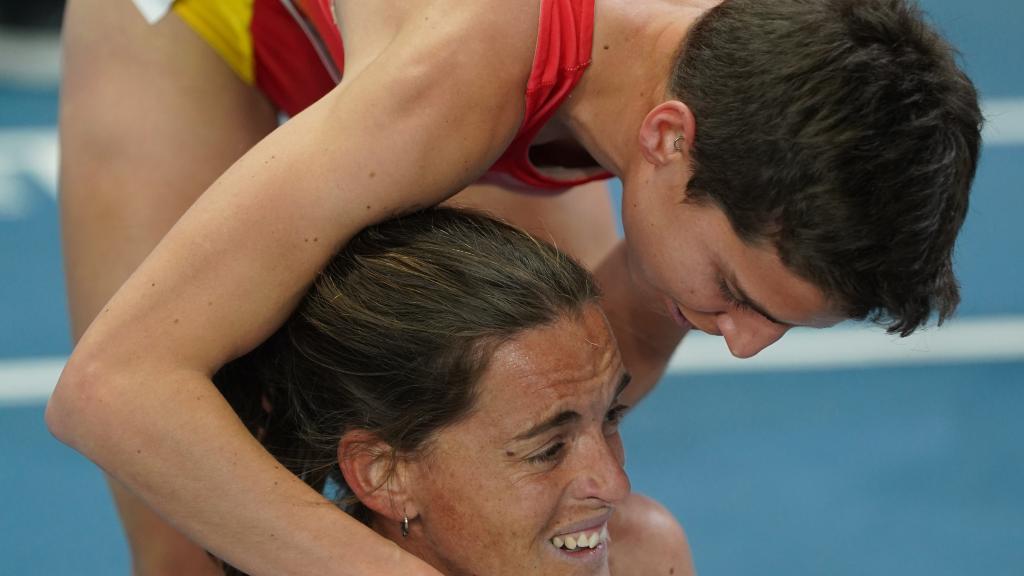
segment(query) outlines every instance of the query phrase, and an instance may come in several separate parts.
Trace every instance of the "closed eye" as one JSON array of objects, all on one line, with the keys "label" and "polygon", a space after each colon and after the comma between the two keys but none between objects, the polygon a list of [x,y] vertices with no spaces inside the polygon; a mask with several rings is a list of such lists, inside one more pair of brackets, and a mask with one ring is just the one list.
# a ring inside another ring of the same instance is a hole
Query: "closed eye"
[{"label": "closed eye", "polygon": [[541,452],[527,458],[527,462],[535,464],[549,463],[557,459],[561,453],[566,443],[560,441],[553,444],[549,447]]},{"label": "closed eye", "polygon": [[741,311],[751,311],[756,313],[770,322],[783,326],[790,327],[794,325],[781,321],[766,311],[763,306],[757,304],[756,302],[746,295],[742,288],[733,280],[733,286],[736,288],[730,288],[724,277],[719,276],[719,289],[722,296],[730,305]]},{"label": "closed eye", "polygon": [[719,289],[722,296],[730,305],[741,311],[755,311],[748,303],[737,298],[730,289],[724,278],[719,280]]},{"label": "closed eye", "polygon": [[618,431],[618,427],[626,413],[630,407],[622,404],[617,404],[608,411],[605,417],[604,426],[604,433],[609,436],[614,434]]}]

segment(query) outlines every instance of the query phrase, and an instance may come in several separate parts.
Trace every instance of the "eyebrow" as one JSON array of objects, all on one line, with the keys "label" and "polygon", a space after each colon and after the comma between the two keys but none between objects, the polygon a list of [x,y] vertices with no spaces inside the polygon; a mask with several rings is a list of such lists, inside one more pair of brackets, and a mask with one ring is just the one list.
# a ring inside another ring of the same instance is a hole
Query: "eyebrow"
[{"label": "eyebrow", "polygon": [[733,273],[729,272],[727,275],[729,282],[728,282],[736,300],[746,306],[755,311],[770,321],[777,324],[785,326],[793,326],[792,324],[785,322],[779,320],[767,312],[763,306],[747,295]]},{"label": "eyebrow", "polygon": [[[578,412],[567,410],[561,412],[546,420],[532,427],[526,431],[514,437],[513,441],[520,441],[529,439],[554,429],[578,422],[582,417]],[[618,384],[613,398],[613,402],[617,401],[621,394],[631,381],[632,377],[628,372],[623,372]]]}]

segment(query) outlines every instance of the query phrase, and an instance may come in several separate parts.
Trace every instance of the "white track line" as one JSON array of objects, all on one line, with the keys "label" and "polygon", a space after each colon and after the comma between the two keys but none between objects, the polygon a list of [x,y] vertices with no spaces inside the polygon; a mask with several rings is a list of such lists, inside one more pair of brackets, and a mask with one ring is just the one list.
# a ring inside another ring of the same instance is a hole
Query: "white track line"
[{"label": "white track line", "polygon": [[983,143],[988,146],[1005,146],[1018,145],[1024,143],[1024,99],[1018,98],[1007,98],[1005,99],[989,99],[983,102],[982,108],[986,121],[983,133]]},{"label": "white track line", "polygon": [[1024,361],[1024,316],[967,319],[952,321],[940,328],[921,330],[906,338],[888,335],[876,326],[853,324],[826,330],[795,329],[780,341],[751,359],[739,360],[730,356],[721,339],[698,333],[688,335],[671,360],[668,372],[672,374],[768,371],[773,370],[802,370],[1001,361]]},{"label": "white track line", "polygon": [[[921,331],[905,339],[889,336],[876,327],[853,325],[824,330],[794,330],[779,342],[752,359],[738,360],[729,355],[721,339],[698,333],[691,334],[673,357],[668,370],[669,374],[757,372],[788,370],[815,370],[913,365],[937,365],[953,363],[978,363],[998,361],[1024,361],[1024,316],[957,320],[941,328]],[[64,357],[0,361],[0,406],[41,404],[49,397],[64,365]]]},{"label": "white track line", "polygon": [[29,216],[30,199],[29,192],[20,180],[21,177],[32,179],[56,202],[59,153],[56,130],[52,128],[16,128],[14,129],[0,129],[0,220],[19,220]]},{"label": "white track line", "polygon": [[53,358],[21,359],[0,361],[0,406],[35,404],[43,403],[51,394],[66,361],[63,357]]},{"label": "white track line", "polygon": [[3,26],[0,30],[0,78],[23,86],[44,88],[54,86],[60,82],[60,40],[57,32],[32,32]]}]

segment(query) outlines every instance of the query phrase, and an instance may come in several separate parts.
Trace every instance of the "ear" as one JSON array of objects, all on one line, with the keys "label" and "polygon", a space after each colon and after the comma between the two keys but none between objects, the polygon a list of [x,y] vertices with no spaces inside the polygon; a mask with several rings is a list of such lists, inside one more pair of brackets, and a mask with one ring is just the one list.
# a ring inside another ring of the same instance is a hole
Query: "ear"
[{"label": "ear", "polygon": [[418,515],[418,509],[407,488],[408,484],[403,464],[396,458],[394,449],[388,444],[371,432],[363,430],[352,430],[344,434],[339,443],[337,455],[340,468],[346,483],[355,496],[374,513],[398,523],[406,516],[412,519]]},{"label": "ear", "polygon": [[693,143],[696,132],[695,119],[689,107],[683,102],[676,100],[670,100],[657,105],[647,115],[641,125],[638,139],[642,156],[654,166],[662,166],[681,157],[686,158]]}]

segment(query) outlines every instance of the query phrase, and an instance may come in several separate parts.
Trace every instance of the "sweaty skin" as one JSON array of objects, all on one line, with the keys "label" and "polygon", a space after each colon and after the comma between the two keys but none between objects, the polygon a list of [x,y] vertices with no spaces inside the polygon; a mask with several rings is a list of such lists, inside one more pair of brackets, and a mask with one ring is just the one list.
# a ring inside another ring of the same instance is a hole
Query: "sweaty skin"
[{"label": "sweaty skin", "polygon": [[[428,457],[408,467],[410,509],[415,509],[421,520],[412,524],[424,537],[411,533],[410,541],[425,543],[415,552],[446,574],[529,574],[553,576],[575,574],[608,574],[608,546],[599,546],[585,553],[555,549],[550,540],[584,532],[589,536],[606,530],[612,513],[629,492],[629,481],[623,468],[624,454],[618,427],[621,386],[629,381],[604,316],[596,307],[589,306],[581,319],[565,318],[552,325],[530,330],[497,348],[479,384],[479,396],[474,410],[467,419],[439,433]],[[563,423],[536,434],[526,435],[540,424],[554,422],[566,414]]]},{"label": "sweaty skin", "polygon": [[[143,533],[134,542],[146,542],[148,526],[170,534],[168,526],[127,494],[145,500],[187,536],[251,574],[437,574],[340,512],[283,469],[251,438],[209,378],[223,363],[255,347],[282,322],[326,260],[362,227],[422,207],[449,200],[491,208],[511,221],[580,253],[594,269],[606,295],[604,306],[636,385],[630,403],[653,386],[685,330],[673,322],[665,301],[714,317],[734,354],[751,355],[782,335],[778,329],[723,301],[695,300],[695,294],[708,294],[705,277],[692,279],[702,284],[691,294],[683,247],[658,236],[657,223],[641,213],[679,198],[696,127],[684,103],[660,108],[666,87],[664,71],[690,24],[713,2],[599,0],[592,65],[540,138],[545,141],[568,140],[625,181],[624,203],[637,216],[625,218],[628,245],[615,242],[607,200],[580,195],[546,201],[521,200],[495,187],[471,187],[511,141],[522,117],[522,92],[532,61],[539,5],[536,0],[337,1],[338,18],[346,41],[346,73],[338,88],[278,129],[267,101],[232,77],[229,69],[173,15],[148,28],[128,1],[73,0],[68,5],[61,107],[62,199],[69,289],[77,345],[48,406],[47,421],[56,436],[89,457],[127,489],[120,492],[119,504],[131,532],[136,524]],[[779,272],[771,287],[760,284],[761,274],[735,272],[749,294],[770,300],[769,292],[788,289],[795,278],[777,262],[766,261],[769,270]],[[795,322],[826,316],[828,311],[793,310]],[[710,258],[734,258],[709,238]],[[580,214],[600,218],[600,228],[580,224]],[[677,245],[678,255],[661,252],[662,245]],[[176,552],[155,560],[156,570]],[[688,145],[672,146],[681,133]],[[694,315],[690,322],[711,329]]]},{"label": "sweaty skin", "polygon": [[[654,576],[668,573],[691,574],[692,564],[681,527],[660,505],[630,492],[618,424],[627,407],[620,402],[629,380],[607,322],[597,305],[588,305],[581,314],[563,317],[548,325],[529,329],[497,347],[476,387],[474,406],[466,417],[434,434],[423,452],[400,460],[388,481],[363,483],[379,460],[364,457],[366,439],[343,439],[338,453],[346,481],[373,512],[371,523],[375,530],[450,576],[531,574],[538,576],[603,575]],[[400,526],[406,517],[410,531],[403,536]]]}]

